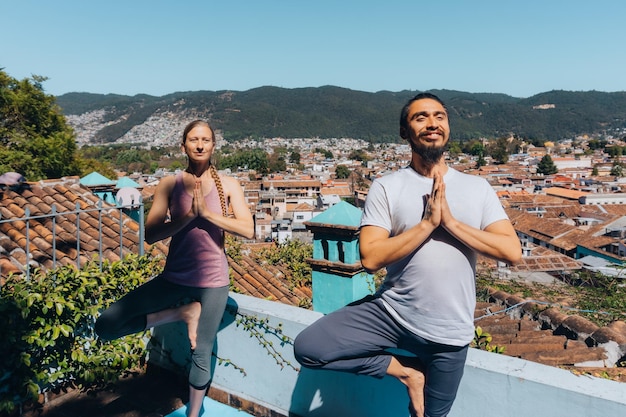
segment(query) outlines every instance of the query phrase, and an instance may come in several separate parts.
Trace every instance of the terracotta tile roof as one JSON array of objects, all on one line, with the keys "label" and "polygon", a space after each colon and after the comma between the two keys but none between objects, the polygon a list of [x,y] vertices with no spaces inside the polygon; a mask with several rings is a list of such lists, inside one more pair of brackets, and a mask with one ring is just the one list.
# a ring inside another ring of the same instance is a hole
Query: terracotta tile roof
[{"label": "terracotta tile roof", "polygon": [[589,193],[581,191],[568,189],[559,187],[551,187],[549,188],[545,188],[544,191],[547,195],[551,195],[553,196],[560,197],[568,199],[577,200],[583,196],[589,195]]},{"label": "terracotta tile roof", "polygon": [[[0,220],[19,219],[25,217],[27,208],[32,216],[42,216],[27,222],[20,220],[0,223],[0,254],[3,260],[1,273],[3,277],[11,273],[24,272],[26,264],[48,270],[54,266],[54,254],[58,265],[76,265],[78,256],[81,265],[99,254],[101,239],[103,260],[116,261],[120,259],[120,229],[122,233],[122,253],[138,253],[139,238],[137,222],[123,214],[120,226],[120,212],[107,203],[102,202],[103,209],[101,219],[97,208],[100,200],[85,187],[80,184],[78,177],[69,177],[58,180],[50,180],[26,183],[21,190],[5,190],[0,197]],[[157,255],[165,253],[166,247],[161,243],[154,246],[153,253]],[[69,214],[57,216],[55,222],[51,216],[43,217],[52,213],[52,205],[58,213],[68,212]],[[31,260],[26,258],[26,240],[30,241]],[[53,228],[56,234],[56,251],[53,255]],[[75,212],[77,207],[85,212],[80,214],[78,220]],[[145,243],[144,248],[146,252],[150,250],[150,246]],[[76,251],[79,243],[80,254]]]},{"label": "terracotta tile roof", "polygon": [[[525,189],[517,190],[505,189],[507,190],[500,190],[496,191],[497,196],[502,199],[515,199],[519,196],[525,196],[523,197],[530,196],[530,195]],[[507,200],[507,204],[509,204],[508,202]]]},{"label": "terracotta tile roof", "polygon": [[297,204],[292,207],[289,207],[287,211],[314,211],[315,209],[316,208],[307,203],[299,203],[301,204]]},{"label": "terracotta tile roof", "polygon": [[320,194],[325,195],[351,196],[352,192],[349,186],[335,186],[331,187],[322,187],[320,190]]},{"label": "terracotta tile roof", "polygon": [[[618,205],[620,204],[612,205],[608,204],[602,206],[602,209],[612,215],[622,216],[626,215],[626,205]],[[599,209],[599,207],[595,207],[593,208]]]},{"label": "terracotta tile roof", "polygon": [[508,268],[513,272],[557,272],[578,270],[582,268],[582,263],[570,257],[541,246],[531,245],[531,254],[528,256],[523,256],[521,262],[518,264]]},{"label": "terracotta tile roof", "polygon": [[533,223],[529,225],[529,231],[534,233],[539,234],[552,239],[560,237],[574,230],[577,230],[575,226],[563,223],[557,220],[549,219],[544,219],[541,221],[539,221],[535,218]]},{"label": "terracotta tile roof", "polygon": [[539,194],[517,193],[510,192],[508,195],[507,204],[512,207],[516,207],[525,208],[541,206],[570,206],[574,205],[580,208],[580,204],[576,201],[566,200],[565,199],[549,195]]},{"label": "terracotta tile roof", "polygon": [[[81,185],[78,177],[70,177],[57,180],[28,183],[21,191],[4,190],[0,200],[0,220],[24,218],[26,208],[30,209],[32,216],[50,214],[55,204],[58,212],[70,212],[75,210],[77,202],[83,210],[95,209],[100,201],[89,189]],[[243,255],[236,261],[229,257],[234,290],[244,294],[308,308],[311,303],[311,291],[309,287],[294,287],[289,280],[289,272],[262,261],[253,250],[249,255]],[[14,221],[0,224],[0,272],[4,278],[10,273],[22,273],[26,262],[26,221]],[[29,227],[30,248],[33,256],[30,264],[46,270],[53,267],[52,250],[52,219],[31,220]],[[76,215],[58,216],[55,227],[57,236],[56,261],[58,265],[76,264]],[[98,222],[98,210],[81,213],[79,230],[81,264],[99,253],[100,226]],[[119,260],[120,224],[119,209],[109,209],[102,217],[103,258],[112,261]],[[137,253],[139,241],[138,234],[139,224],[128,216],[122,216],[122,222],[124,253]],[[155,244],[152,254],[166,256],[168,249],[167,240]],[[144,244],[145,251],[150,250],[150,245]],[[114,207],[103,203],[104,208]]]},{"label": "terracotta tile roof", "polygon": [[491,345],[505,347],[504,354],[548,365],[595,374],[608,374],[615,380],[626,382],[626,369],[618,363],[626,353],[626,322],[616,321],[604,327],[599,327],[580,316],[567,314],[559,308],[540,304],[533,300],[527,300],[520,297],[491,289],[489,301],[477,303],[474,323],[492,336]]},{"label": "terracotta tile roof", "polygon": [[290,282],[290,272],[278,266],[271,265],[265,261],[259,258],[257,252],[253,250],[247,254],[243,254],[236,261],[229,257],[229,264],[231,268],[232,290],[236,292],[256,297],[291,305],[307,308],[311,307],[312,294],[310,286],[296,286]]},{"label": "terracotta tile roof", "polygon": [[539,222],[537,216],[521,210],[517,210],[507,209],[507,213],[516,231],[523,233],[526,235],[562,248],[566,250],[576,249],[576,245],[563,237],[578,230],[575,226],[563,223],[560,219],[551,219],[543,218]]},{"label": "terracotta tile roof", "polygon": [[[608,250],[611,246],[617,243],[616,238],[606,235],[607,224],[619,220],[622,216],[599,211],[579,205],[577,209],[560,207],[551,209],[546,209],[543,217],[539,222],[537,216],[523,210],[505,209],[516,231],[565,251],[573,251],[580,246],[599,252],[605,257],[610,257],[621,263],[623,259]],[[577,226],[570,224],[575,218],[589,218],[597,220],[598,224],[590,226]]]}]

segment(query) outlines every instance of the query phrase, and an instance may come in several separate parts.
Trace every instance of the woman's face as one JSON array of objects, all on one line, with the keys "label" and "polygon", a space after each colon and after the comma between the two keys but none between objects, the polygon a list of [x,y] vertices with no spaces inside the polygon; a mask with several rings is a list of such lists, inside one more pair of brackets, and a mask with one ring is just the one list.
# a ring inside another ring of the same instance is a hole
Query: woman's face
[{"label": "woman's face", "polygon": [[199,162],[206,162],[208,163],[215,147],[215,138],[213,137],[211,129],[205,125],[198,125],[189,131],[185,141],[182,145],[183,152],[186,153],[190,161]]}]

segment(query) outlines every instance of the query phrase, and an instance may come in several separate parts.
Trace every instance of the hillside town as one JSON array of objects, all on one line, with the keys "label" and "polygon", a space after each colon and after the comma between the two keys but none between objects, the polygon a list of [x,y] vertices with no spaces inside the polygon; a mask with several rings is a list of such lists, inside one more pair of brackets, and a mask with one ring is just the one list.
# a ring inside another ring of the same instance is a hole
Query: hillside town
[{"label": "hillside town", "polygon": [[[622,162],[612,157],[602,149],[590,150],[587,136],[573,141],[547,142],[543,148],[527,144],[520,153],[509,155],[506,163],[495,164],[489,157],[485,158],[486,165],[478,167],[476,155],[458,154],[453,158],[448,155],[448,164],[457,170],[484,177],[496,190],[524,246],[525,262],[512,270],[502,267],[501,274],[526,274],[538,280],[550,280],[554,275],[568,274],[583,268],[619,276],[626,256],[626,177],[617,176],[614,168]],[[362,207],[370,182],[376,178],[408,165],[411,152],[407,144],[372,144],[356,139],[273,139],[237,143],[238,147],[260,147],[269,154],[277,147],[299,150],[300,158],[299,164],[289,163],[284,173],[262,176],[243,167],[225,173],[239,179],[256,223],[256,241],[271,241],[284,242],[291,239],[311,240],[304,223],[343,199],[358,207]],[[121,173],[135,182],[145,201],[149,201],[160,178],[175,173],[159,170],[153,174]],[[558,173],[548,175],[537,174],[537,166],[545,155],[550,156]],[[355,149],[366,150],[363,160],[348,159]],[[348,168],[348,178],[337,178],[336,169],[340,166]],[[318,152],[321,147],[333,154],[332,159]],[[620,140],[609,140],[609,146],[624,146]],[[498,267],[486,261],[485,267],[492,269]],[[226,143],[220,140],[217,147]]]}]

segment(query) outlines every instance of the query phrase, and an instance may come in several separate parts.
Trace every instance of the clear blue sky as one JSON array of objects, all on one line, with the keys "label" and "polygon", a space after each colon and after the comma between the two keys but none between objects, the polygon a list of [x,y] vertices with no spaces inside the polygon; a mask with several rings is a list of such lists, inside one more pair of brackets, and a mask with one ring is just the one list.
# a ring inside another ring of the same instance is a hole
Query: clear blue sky
[{"label": "clear blue sky", "polygon": [[12,77],[20,79],[36,74],[48,77],[43,87],[48,94],[59,95],[69,92],[163,95],[179,91],[218,90],[245,90],[267,85],[291,88],[333,85],[361,91],[451,89],[470,92],[492,92],[524,97],[556,89],[575,91],[626,91],[626,0],[491,0],[487,1],[383,0],[219,0],[40,0],[0,1],[0,67]]}]

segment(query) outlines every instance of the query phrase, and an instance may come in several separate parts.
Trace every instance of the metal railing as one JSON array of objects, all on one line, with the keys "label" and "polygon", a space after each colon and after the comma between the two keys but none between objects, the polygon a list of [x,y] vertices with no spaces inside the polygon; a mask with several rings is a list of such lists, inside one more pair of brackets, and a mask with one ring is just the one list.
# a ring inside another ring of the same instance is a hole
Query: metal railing
[{"label": "metal railing", "polygon": [[[102,201],[98,201],[95,208],[81,209],[78,201],[76,205],[76,209],[71,211],[58,212],[55,204],[51,204],[51,213],[47,214],[31,215],[31,210],[27,206],[24,210],[24,217],[2,219],[0,212],[0,229],[5,223],[25,222],[25,243],[23,247],[17,242],[13,242],[24,249],[27,265],[23,265],[26,278],[30,280],[32,254],[31,247],[31,222],[50,219],[51,223],[50,230],[52,237],[51,257],[53,268],[57,267],[57,218],[75,216],[76,238],[76,267],[81,269],[81,241],[80,237],[81,231],[81,215],[97,212],[98,224],[98,256],[100,268],[102,270],[103,254],[103,217],[113,210],[117,210],[119,214],[119,258],[124,257],[124,222],[132,218],[125,213],[134,212],[136,219],[131,219],[138,222],[138,250],[141,257],[144,253],[144,206],[142,202],[126,205],[113,206],[109,205],[104,206]],[[127,233],[135,233],[127,229]],[[0,276],[2,272],[0,268]]]}]

